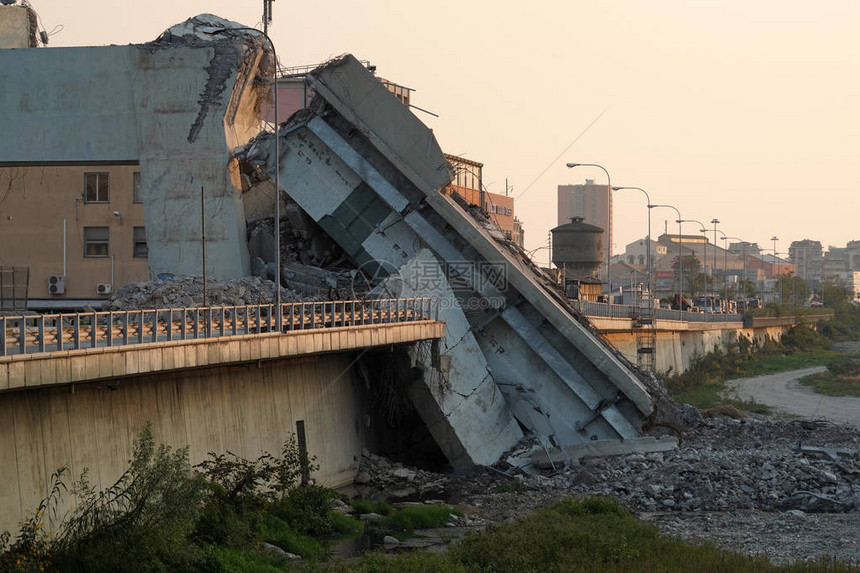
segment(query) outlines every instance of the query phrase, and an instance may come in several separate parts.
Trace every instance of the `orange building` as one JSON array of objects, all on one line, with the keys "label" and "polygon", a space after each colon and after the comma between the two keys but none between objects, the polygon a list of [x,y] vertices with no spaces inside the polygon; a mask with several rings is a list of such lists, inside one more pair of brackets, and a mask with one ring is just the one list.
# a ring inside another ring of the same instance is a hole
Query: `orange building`
[{"label": "orange building", "polygon": [[460,157],[446,154],[447,159],[454,169],[455,176],[451,183],[444,191],[449,194],[455,193],[462,197],[468,204],[479,206],[504,233],[509,240],[522,240],[523,235],[521,223],[514,217],[514,201],[513,197],[485,191],[482,184],[482,170],[483,164]]}]

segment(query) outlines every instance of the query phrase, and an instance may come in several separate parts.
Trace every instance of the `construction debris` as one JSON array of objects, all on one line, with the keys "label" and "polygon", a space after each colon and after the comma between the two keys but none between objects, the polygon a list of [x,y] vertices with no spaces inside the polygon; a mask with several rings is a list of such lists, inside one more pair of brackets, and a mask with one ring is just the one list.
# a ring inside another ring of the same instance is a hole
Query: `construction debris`
[{"label": "construction debris", "polygon": [[[106,310],[119,310],[192,307],[204,305],[202,277],[175,277],[140,283],[131,283],[120,288],[103,306]],[[275,286],[273,282],[254,277],[246,277],[238,280],[208,279],[206,285],[206,299],[209,306],[221,306],[271,304],[274,299]],[[297,302],[316,299],[305,297],[292,290],[281,287],[281,302]]]}]

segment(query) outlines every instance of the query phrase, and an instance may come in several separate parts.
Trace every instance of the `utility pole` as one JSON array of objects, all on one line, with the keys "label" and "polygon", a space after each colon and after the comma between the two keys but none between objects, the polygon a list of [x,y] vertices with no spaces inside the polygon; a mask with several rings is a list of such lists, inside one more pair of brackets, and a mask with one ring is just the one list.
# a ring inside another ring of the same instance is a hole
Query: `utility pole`
[{"label": "utility pole", "polygon": [[263,15],[262,19],[263,27],[263,33],[266,34],[268,33],[268,26],[272,21],[272,2],[275,0],[263,0]]}]

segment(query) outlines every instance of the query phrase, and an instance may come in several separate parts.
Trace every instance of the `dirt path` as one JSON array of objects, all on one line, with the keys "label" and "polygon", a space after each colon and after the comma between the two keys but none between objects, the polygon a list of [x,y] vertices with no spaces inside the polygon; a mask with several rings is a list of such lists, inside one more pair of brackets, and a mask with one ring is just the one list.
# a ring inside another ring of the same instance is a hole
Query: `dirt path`
[{"label": "dirt path", "polygon": [[732,393],[742,400],[752,400],[769,406],[776,411],[812,419],[822,419],[841,424],[848,424],[860,427],[860,397],[835,397],[816,394],[810,389],[799,384],[798,380],[804,376],[826,370],[824,366],[728,381],[726,383]]}]

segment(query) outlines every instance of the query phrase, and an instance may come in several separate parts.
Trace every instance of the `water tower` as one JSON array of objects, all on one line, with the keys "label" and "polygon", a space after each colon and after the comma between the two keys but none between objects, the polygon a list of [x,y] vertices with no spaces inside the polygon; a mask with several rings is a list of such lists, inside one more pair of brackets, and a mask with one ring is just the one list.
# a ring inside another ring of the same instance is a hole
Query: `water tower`
[{"label": "water tower", "polygon": [[[581,298],[580,294],[600,294],[600,284],[597,278],[598,269],[603,261],[603,229],[583,222],[583,217],[572,217],[571,222],[552,229],[552,261],[559,270],[562,285],[567,296],[571,298],[591,299],[591,296]],[[592,288],[585,288],[588,284]]]}]

